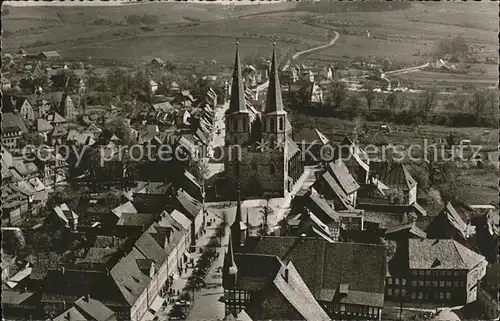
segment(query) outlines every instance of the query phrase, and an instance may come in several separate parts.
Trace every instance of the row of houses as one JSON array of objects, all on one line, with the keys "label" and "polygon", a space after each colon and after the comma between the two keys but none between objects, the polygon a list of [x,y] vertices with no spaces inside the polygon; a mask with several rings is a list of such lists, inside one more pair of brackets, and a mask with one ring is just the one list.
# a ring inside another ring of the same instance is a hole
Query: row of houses
[{"label": "row of houses", "polygon": [[[397,305],[403,302],[422,304],[466,305],[479,302],[487,317],[498,318],[499,305],[491,302],[496,258],[489,264],[494,237],[479,243],[475,231],[480,225],[485,232],[498,220],[498,209],[489,210],[479,221],[466,223],[451,204],[447,203],[428,225],[420,223],[427,220],[427,212],[417,203],[417,184],[403,163],[371,163],[360,147],[346,139],[334,161],[321,163],[323,169],[317,171],[315,181],[311,186],[296,193],[285,225],[266,236],[250,236],[242,217],[239,203],[231,231],[230,245],[225,259],[223,272],[227,315],[238,316],[243,310],[251,319],[319,319],[380,319],[385,301]],[[278,280],[294,287],[303,294],[301,308],[294,304],[294,300],[276,286]],[[289,274],[297,274],[295,282],[290,282]],[[397,201],[391,191],[398,190]],[[258,262],[259,269],[248,262]],[[320,132],[325,144],[329,142]]]}]

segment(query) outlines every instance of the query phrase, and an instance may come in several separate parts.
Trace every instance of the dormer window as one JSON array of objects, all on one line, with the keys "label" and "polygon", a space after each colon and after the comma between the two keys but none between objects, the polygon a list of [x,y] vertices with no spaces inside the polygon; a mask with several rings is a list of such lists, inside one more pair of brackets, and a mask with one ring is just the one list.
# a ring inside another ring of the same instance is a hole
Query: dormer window
[{"label": "dormer window", "polygon": [[279,130],[282,131],[284,130],[284,121],[282,117],[280,117],[279,120]]}]

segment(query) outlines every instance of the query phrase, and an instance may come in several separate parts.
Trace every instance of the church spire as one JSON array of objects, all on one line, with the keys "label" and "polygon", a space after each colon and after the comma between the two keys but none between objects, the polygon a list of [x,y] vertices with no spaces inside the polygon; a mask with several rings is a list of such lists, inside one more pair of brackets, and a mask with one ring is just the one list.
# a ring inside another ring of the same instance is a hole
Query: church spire
[{"label": "church spire", "polygon": [[234,258],[233,247],[232,241],[230,236],[229,240],[227,253],[226,251],[223,264],[223,285],[224,289],[231,289],[235,287],[237,280],[237,275],[238,269],[235,262]]},{"label": "church spire", "polygon": [[268,89],[267,93],[267,97],[265,109],[265,113],[280,112],[284,112],[282,100],[281,89],[279,79],[278,66],[276,57],[275,48],[276,43],[274,41],[273,46],[273,50],[271,66]]},{"label": "church spire", "polygon": [[[237,202],[236,213],[234,221],[232,225],[231,226],[231,237],[236,246],[238,247],[244,244],[246,232],[244,227],[245,225],[242,219],[241,199],[240,190],[239,184],[238,183],[237,194]],[[238,179],[239,181],[239,176]]]},{"label": "church spire", "polygon": [[232,80],[229,109],[228,108],[227,113],[242,112],[247,112],[244,87],[242,78],[242,74],[240,58],[239,53],[239,42],[236,42],[236,49],[235,62]]}]

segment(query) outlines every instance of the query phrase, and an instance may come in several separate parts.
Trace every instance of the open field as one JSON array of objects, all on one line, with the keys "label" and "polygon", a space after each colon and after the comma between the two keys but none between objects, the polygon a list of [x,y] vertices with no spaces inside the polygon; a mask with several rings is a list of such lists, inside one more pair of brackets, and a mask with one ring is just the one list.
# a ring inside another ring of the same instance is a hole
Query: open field
[{"label": "open field", "polygon": [[[168,3],[146,3],[137,5],[57,7],[18,7],[6,6],[8,13],[3,20],[4,35],[3,48],[8,52],[24,47],[33,52],[44,50],[60,50],[63,57],[81,59],[88,57],[126,59],[133,61],[145,61],[155,56],[181,63],[189,63],[216,59],[218,63],[227,65],[231,64],[233,48],[229,46],[237,38],[241,39],[243,55],[259,55],[267,53],[270,42],[276,39],[281,55],[287,55],[325,43],[335,29],[341,35],[335,46],[301,57],[306,60],[329,62],[340,59],[344,56],[385,57],[410,64],[423,58],[414,55],[419,52],[423,54],[431,52],[437,42],[450,36],[461,34],[473,44],[483,47],[485,54],[494,55],[497,47],[497,24],[496,7],[489,3],[413,3],[409,6],[397,6],[399,10],[389,7],[389,12],[385,6],[331,5],[324,12],[320,4],[283,3],[255,5],[209,5],[198,3]],[[372,36],[366,39],[365,30],[369,30]],[[447,16],[446,22],[442,23],[443,14]],[[380,11],[375,14],[363,11]]]},{"label": "open field", "polygon": [[[346,13],[342,12],[317,16],[316,20],[329,27],[339,31],[342,35],[337,44],[331,48],[311,55],[306,59],[324,61],[339,58],[345,55],[367,57],[387,57],[391,60],[410,64],[419,58],[418,54],[432,53],[438,42],[451,36],[462,35],[467,42],[478,47],[483,47],[484,52],[492,55],[496,55],[495,51],[498,46],[497,32],[498,28],[498,8],[495,3],[481,2],[470,3],[462,2],[433,2],[431,3],[412,3],[411,9],[381,12],[377,14],[363,13]],[[370,32],[370,39],[366,35],[366,29]]]}]

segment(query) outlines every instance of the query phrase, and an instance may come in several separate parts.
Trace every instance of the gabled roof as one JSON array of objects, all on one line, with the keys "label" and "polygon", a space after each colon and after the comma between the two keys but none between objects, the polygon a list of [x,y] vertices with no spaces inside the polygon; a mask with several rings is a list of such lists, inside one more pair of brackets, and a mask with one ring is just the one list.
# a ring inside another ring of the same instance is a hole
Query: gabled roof
[{"label": "gabled roof", "polygon": [[[83,297],[75,301],[75,306],[86,314],[90,316],[92,320],[99,321],[109,321],[116,320],[115,316],[113,311],[108,308],[101,302],[90,297]],[[80,320],[78,319],[70,319],[73,320]]]},{"label": "gabled roof", "polygon": [[38,118],[40,119],[37,119],[37,130],[39,133],[48,132],[54,129],[53,128],[53,127],[49,122],[42,118]]},{"label": "gabled roof", "polygon": [[7,112],[9,113],[3,113],[2,115],[2,119],[1,123],[2,127],[2,132],[8,133],[9,132],[19,131],[23,133],[27,132],[28,131],[24,122],[21,116],[17,113]]},{"label": "gabled roof", "polygon": [[373,171],[375,175],[378,175],[380,181],[381,181],[386,185],[393,188],[401,188],[404,190],[410,190],[417,185],[416,181],[413,178],[408,171],[403,163],[399,162],[395,162],[391,163],[387,162],[380,162],[376,163],[370,163],[370,171]]},{"label": "gabled roof", "polygon": [[466,239],[473,233],[472,226],[470,227],[464,222],[458,213],[450,202],[448,202],[443,209],[432,221],[427,227],[426,231],[430,236],[435,237],[439,237],[439,235],[445,228],[442,224],[448,224],[458,231],[459,234],[465,239]]},{"label": "gabled roof", "polygon": [[180,206],[179,210],[187,216],[190,220],[194,220],[200,213],[202,206],[200,202],[194,198],[189,195],[185,190],[179,189],[177,192],[177,200]]},{"label": "gabled roof", "polygon": [[449,239],[409,239],[409,247],[408,252],[410,269],[446,269],[469,270],[485,260],[485,257],[467,248],[455,240]]},{"label": "gabled roof", "polygon": [[330,142],[329,139],[315,128],[314,130],[319,139],[323,145],[325,145],[329,143]]},{"label": "gabled roof", "polygon": [[131,204],[133,203],[129,201],[125,203],[120,205],[117,207],[111,210],[112,213],[119,218],[120,218],[123,213],[138,213],[133,204]]},{"label": "gabled roof", "polygon": [[[271,254],[276,255],[284,262],[292,261],[297,270],[313,294],[318,299],[323,289],[334,290],[341,284],[349,284],[349,293],[339,301],[345,303],[382,307],[384,300],[384,292],[386,269],[385,247],[377,245],[352,243],[330,243],[318,238],[302,237],[276,237],[270,236],[254,237],[250,236],[247,241],[243,250],[248,253]],[[241,265],[237,263],[239,269]]]},{"label": "gabled roof", "polygon": [[90,321],[94,320],[90,317],[86,317],[75,307],[71,307],[71,308],[65,311],[60,315],[54,318],[53,320],[56,321],[66,321],[71,320],[86,321]]},{"label": "gabled roof", "polygon": [[322,214],[328,217],[333,221],[339,221],[339,214],[327,203],[325,199],[320,196],[313,187],[309,196],[309,202],[306,203],[306,207],[313,213],[317,215]]},{"label": "gabled roof", "polygon": [[[288,264],[281,267],[273,281],[274,284],[279,291],[304,319],[310,321],[326,321],[331,319],[318,303],[309,289],[295,268],[292,262],[289,262]],[[288,278],[286,281],[284,278],[285,273],[288,273]]]},{"label": "gabled roof", "polygon": [[44,51],[40,53],[42,55],[48,57],[60,57],[60,54],[56,51]]},{"label": "gabled roof", "polygon": [[327,169],[332,175],[336,180],[346,194],[350,194],[358,190],[360,187],[356,181],[353,177],[344,163],[340,158],[334,162],[327,163]]},{"label": "gabled roof", "polygon": [[347,195],[341,187],[336,181],[330,173],[331,172],[325,171],[320,177],[320,179],[324,180],[329,188],[331,193],[337,196],[338,200],[341,202],[344,207],[348,209],[352,209],[353,208]]},{"label": "gabled roof", "polygon": [[52,112],[48,114],[47,115],[47,121],[48,121],[53,124],[66,123],[67,121],[66,119],[61,116],[61,115],[56,112]]},{"label": "gabled roof", "polygon": [[178,211],[179,210],[174,209],[169,215],[179,224],[186,230],[189,231],[191,226],[191,220],[185,216],[185,215]]}]

